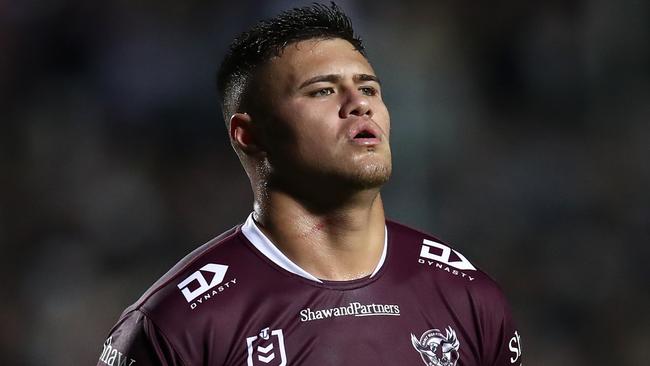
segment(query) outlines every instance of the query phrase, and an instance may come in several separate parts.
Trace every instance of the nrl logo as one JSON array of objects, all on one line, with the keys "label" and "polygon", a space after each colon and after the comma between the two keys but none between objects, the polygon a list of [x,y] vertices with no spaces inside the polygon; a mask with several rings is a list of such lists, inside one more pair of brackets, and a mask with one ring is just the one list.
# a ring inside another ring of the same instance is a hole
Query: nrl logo
[{"label": "nrl logo", "polygon": [[455,366],[459,358],[459,348],[460,344],[454,330],[449,326],[445,329],[446,335],[437,329],[431,329],[422,334],[419,340],[415,335],[411,333],[411,340],[414,347],[420,354],[426,366]]},{"label": "nrl logo", "polygon": [[272,330],[268,327],[261,330],[257,336],[247,337],[246,341],[248,354],[247,361],[247,366],[287,366],[287,360],[283,333],[282,329]]}]

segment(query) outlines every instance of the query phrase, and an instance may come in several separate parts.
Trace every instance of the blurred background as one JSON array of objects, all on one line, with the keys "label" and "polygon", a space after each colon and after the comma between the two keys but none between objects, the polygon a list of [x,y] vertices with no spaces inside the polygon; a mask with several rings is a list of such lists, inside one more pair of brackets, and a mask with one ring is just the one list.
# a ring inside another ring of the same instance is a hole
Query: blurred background
[{"label": "blurred background", "polygon": [[[388,216],[444,238],[496,279],[509,297],[521,329],[526,365],[647,365],[650,358],[650,193],[650,3],[642,0],[527,1],[501,0],[487,2],[375,0],[338,2],[353,19],[384,86],[385,100],[392,112],[394,176],[383,192]],[[0,353],[3,365],[95,365],[107,333],[123,309],[187,252],[242,221],[252,208],[249,183],[229,145],[214,90],[214,73],[230,39],[258,20],[307,1],[157,1],[0,0],[0,274],[4,280],[0,312]]]}]

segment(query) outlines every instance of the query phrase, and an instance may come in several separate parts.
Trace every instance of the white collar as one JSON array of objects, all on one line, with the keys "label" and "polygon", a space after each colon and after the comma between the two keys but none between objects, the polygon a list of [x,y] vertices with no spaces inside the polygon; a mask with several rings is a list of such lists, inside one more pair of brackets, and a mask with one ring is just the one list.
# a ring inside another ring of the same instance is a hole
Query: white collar
[{"label": "white collar", "polygon": [[[310,280],[321,283],[324,282],[303,269],[283,254],[266,236],[258,227],[253,218],[253,213],[251,213],[241,228],[243,234],[253,245],[258,250],[271,261],[284,269],[290,272]],[[384,230],[384,241],[383,250],[379,262],[370,276],[371,278],[376,275],[383,265],[387,254],[387,229],[385,225]]]}]

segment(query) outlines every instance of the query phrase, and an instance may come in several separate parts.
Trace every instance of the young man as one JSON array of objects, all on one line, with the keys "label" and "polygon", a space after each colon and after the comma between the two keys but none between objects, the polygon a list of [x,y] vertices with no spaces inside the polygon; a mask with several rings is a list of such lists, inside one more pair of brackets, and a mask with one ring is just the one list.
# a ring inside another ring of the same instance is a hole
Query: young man
[{"label": "young man", "polygon": [[335,6],[316,5],[290,11],[261,23],[235,40],[218,73],[223,110],[231,141],[249,177],[254,193],[254,211],[243,224],[228,231],[188,255],[124,312],[103,346],[98,365],[459,365],[521,365],[521,347],[505,301],[496,284],[459,253],[435,238],[385,219],[379,190],[391,173],[390,116],[382,100],[381,85],[366,57],[360,40],[354,37],[349,19]]}]

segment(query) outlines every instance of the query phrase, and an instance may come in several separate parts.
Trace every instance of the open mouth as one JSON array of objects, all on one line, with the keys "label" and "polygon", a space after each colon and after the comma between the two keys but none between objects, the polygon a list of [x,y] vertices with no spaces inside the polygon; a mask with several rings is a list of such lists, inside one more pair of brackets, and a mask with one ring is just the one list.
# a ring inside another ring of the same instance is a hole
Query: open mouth
[{"label": "open mouth", "polygon": [[361,121],[352,126],[348,131],[348,139],[355,144],[362,146],[374,146],[379,144],[382,142],[382,138],[381,131],[370,121]]},{"label": "open mouth", "polygon": [[354,136],[354,139],[361,139],[372,138],[376,138],[376,137],[372,132],[367,130],[362,130],[364,131],[361,131]]},{"label": "open mouth", "polygon": [[351,134],[353,143],[363,146],[368,146],[368,147],[377,145],[382,142],[379,133],[372,128],[365,127],[355,133]]}]

